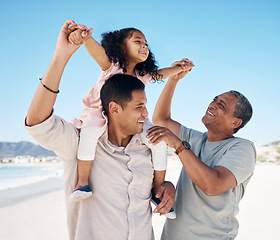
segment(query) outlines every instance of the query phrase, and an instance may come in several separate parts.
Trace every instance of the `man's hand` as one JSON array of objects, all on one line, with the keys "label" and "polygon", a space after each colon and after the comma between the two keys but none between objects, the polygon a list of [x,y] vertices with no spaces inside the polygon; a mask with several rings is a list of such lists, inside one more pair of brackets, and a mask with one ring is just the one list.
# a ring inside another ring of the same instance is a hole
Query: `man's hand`
[{"label": "man's hand", "polygon": [[186,58],[185,58],[180,61],[178,61],[174,62],[171,66],[173,67],[180,66],[182,69],[183,70],[179,73],[169,78],[179,81],[177,80],[179,80],[186,76],[192,69],[195,66],[192,61]]},{"label": "man's hand", "polygon": [[69,29],[73,30],[70,34],[68,38],[70,43],[73,44],[80,45],[85,43],[91,36],[93,30],[92,26],[91,28],[87,30],[81,30],[81,28],[85,28],[87,29],[87,27],[83,25],[78,24],[77,27],[72,27]]},{"label": "man's hand", "polygon": [[168,146],[172,148],[177,148],[181,145],[182,141],[171,131],[167,128],[165,127],[155,126],[147,130],[148,135],[146,137],[150,139],[149,142],[155,145],[160,142],[163,141],[165,141]]},{"label": "man's hand", "polygon": [[71,32],[72,32],[76,29],[79,29],[83,31],[88,31],[87,27],[83,26],[85,25],[80,25],[76,24],[73,20],[67,20],[64,24],[60,31],[57,41],[56,49],[55,52],[59,54],[63,54],[63,56],[71,57],[71,55],[82,45],[75,45],[70,43],[68,38]]},{"label": "man's hand", "polygon": [[175,192],[175,188],[173,184],[170,182],[164,182],[159,188],[156,194],[156,197],[160,199],[161,199],[161,203],[155,208],[153,212],[156,213],[160,213],[160,215],[163,215],[168,213],[172,207],[174,203]]}]

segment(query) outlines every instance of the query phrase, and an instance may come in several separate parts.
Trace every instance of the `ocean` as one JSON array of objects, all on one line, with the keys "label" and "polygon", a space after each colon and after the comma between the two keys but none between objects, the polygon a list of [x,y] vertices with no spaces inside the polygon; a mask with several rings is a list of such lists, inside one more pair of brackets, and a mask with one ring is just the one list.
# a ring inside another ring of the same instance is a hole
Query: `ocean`
[{"label": "ocean", "polygon": [[6,166],[4,165],[0,166],[0,191],[11,189],[40,182],[52,178],[57,177],[61,177],[63,174],[63,169],[61,165],[55,165],[49,164],[51,165],[41,164],[43,165],[37,164],[39,165],[33,165],[29,166],[25,165],[24,166],[20,165],[10,165]]}]

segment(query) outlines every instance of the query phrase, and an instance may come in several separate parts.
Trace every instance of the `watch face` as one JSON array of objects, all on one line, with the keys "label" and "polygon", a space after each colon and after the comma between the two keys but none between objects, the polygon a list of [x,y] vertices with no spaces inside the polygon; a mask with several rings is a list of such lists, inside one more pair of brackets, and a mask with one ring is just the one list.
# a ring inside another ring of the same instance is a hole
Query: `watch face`
[{"label": "watch face", "polygon": [[186,141],[184,141],[182,142],[183,146],[187,149],[190,149],[191,148],[190,144]]}]

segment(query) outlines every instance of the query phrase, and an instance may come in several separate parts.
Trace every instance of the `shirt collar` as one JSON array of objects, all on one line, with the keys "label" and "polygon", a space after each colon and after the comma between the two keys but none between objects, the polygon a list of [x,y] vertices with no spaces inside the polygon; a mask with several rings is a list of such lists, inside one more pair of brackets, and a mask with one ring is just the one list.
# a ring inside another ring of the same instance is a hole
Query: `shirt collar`
[{"label": "shirt collar", "polygon": [[126,147],[120,147],[113,144],[109,141],[108,136],[108,129],[106,129],[106,130],[102,136],[101,138],[104,145],[107,151],[111,154],[115,152],[119,152],[123,151],[123,150],[131,145],[136,143],[137,141],[142,142],[140,136],[140,134],[136,134],[132,136],[132,138]]}]

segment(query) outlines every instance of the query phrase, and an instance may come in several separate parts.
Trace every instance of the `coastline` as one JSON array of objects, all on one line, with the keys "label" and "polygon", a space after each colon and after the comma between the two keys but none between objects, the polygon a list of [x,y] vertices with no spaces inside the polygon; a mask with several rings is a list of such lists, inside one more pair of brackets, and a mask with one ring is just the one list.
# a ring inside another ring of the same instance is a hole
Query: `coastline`
[{"label": "coastline", "polygon": [[10,189],[0,191],[0,208],[17,204],[35,197],[52,192],[52,191],[61,190],[63,189],[63,176],[59,176],[61,177],[55,177],[49,178],[45,180],[30,184]]},{"label": "coastline", "polygon": [[21,162],[13,163],[0,163],[0,167],[9,166],[61,166],[63,165],[62,161],[55,161],[53,162],[36,162],[28,163],[24,162],[20,163]]},{"label": "coastline", "polygon": [[0,233],[0,239],[11,240],[19,239],[24,240],[36,239],[45,240],[57,239],[66,240],[68,239],[68,235],[66,221],[66,211],[64,197],[64,190],[56,190],[42,195],[38,195],[25,201],[21,201],[14,205],[0,208],[0,226],[1,224]]},{"label": "coastline", "polygon": [[[48,240],[51,239],[68,239],[67,235],[65,202],[62,177],[59,177],[47,180],[42,183],[32,184],[25,187],[25,189],[20,188],[14,189],[16,198],[14,199],[13,203],[0,207],[0,223],[1,227],[0,232],[0,239],[10,240],[19,239],[23,240],[32,239]],[[240,212],[237,216],[240,224],[239,233],[236,239],[241,240],[253,239],[258,240],[269,239],[280,240],[279,216],[280,212],[279,204],[280,200],[280,193],[278,190],[280,186],[280,165],[269,163],[257,163],[255,172],[246,190],[244,198],[240,201]],[[174,159],[168,161],[168,169],[166,179],[176,183],[181,165]],[[155,235],[155,240],[159,240],[165,219],[166,218],[153,214],[153,224]],[[20,197],[21,192],[30,192],[24,197]],[[8,199],[12,195],[6,194],[7,198],[6,202],[11,203]],[[7,193],[7,190],[0,193]],[[3,195],[0,195],[1,200]]]}]

